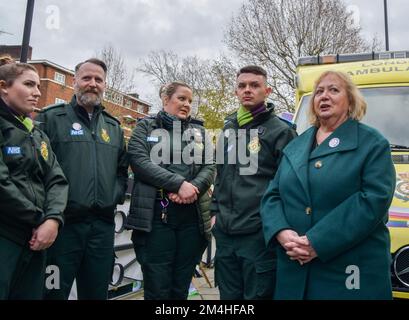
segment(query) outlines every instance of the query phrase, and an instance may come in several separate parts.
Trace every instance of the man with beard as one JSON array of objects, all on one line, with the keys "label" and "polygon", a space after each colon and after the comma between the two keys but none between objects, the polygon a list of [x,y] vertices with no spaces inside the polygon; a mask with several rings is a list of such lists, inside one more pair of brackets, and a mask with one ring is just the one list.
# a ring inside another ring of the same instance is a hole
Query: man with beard
[{"label": "man with beard", "polygon": [[74,80],[74,95],[70,103],[55,105],[43,109],[36,120],[40,122],[40,126],[49,136],[53,150],[69,182],[70,191],[67,207],[64,213],[66,222],[64,228],[47,254],[47,265],[59,268],[59,284],[46,288],[46,299],[68,299],[74,279],[76,280],[78,299],[106,299],[114,261],[114,211],[117,204],[123,202],[126,189],[128,163],[123,133],[119,121],[106,112],[102,104],[103,95],[106,85],[106,66],[103,61],[96,59],[89,59],[76,65]]}]

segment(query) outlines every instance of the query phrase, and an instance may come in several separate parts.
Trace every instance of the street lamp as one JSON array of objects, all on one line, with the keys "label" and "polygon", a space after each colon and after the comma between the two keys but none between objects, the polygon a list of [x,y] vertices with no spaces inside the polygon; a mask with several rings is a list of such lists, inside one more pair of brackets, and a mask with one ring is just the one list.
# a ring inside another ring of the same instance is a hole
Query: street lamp
[{"label": "street lamp", "polygon": [[388,23],[387,6],[387,0],[384,0],[384,13],[385,31],[385,39],[386,51],[389,51],[389,44],[388,27]]},{"label": "street lamp", "polygon": [[25,21],[23,37],[22,47],[21,51],[20,62],[26,63],[28,58],[28,54],[30,38],[32,21],[33,16],[34,4],[35,0],[27,0],[27,4]]}]

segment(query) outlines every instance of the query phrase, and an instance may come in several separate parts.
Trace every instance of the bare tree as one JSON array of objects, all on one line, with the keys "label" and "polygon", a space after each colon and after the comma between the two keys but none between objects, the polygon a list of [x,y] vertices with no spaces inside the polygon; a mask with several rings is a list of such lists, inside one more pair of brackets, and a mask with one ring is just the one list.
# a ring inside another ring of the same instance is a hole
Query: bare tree
[{"label": "bare tree", "polygon": [[161,84],[173,81],[177,79],[182,80],[183,75],[180,74],[182,61],[180,57],[171,51],[154,51],[150,52],[148,56],[141,64],[138,70],[150,76],[157,82]]},{"label": "bare tree", "polygon": [[[249,0],[241,8],[239,13],[232,18],[225,36],[225,41],[229,48],[235,52],[241,60],[251,63],[262,65],[266,68],[269,74],[269,81],[273,89],[272,97],[280,110],[294,111],[294,91],[295,87],[294,80],[298,57],[302,56],[335,53],[357,52],[371,49],[371,45],[366,42],[360,34],[360,27],[351,22],[351,13],[347,12],[345,5],[340,0]],[[372,43],[373,48],[377,43]]]},{"label": "bare tree", "polygon": [[150,53],[146,59],[141,61],[141,65],[137,70],[142,72],[151,77],[159,89],[160,85],[174,81],[182,81],[188,84],[192,87],[194,96],[193,109],[192,113],[195,117],[204,118],[207,128],[220,128],[223,124],[223,117],[227,112],[231,110],[234,99],[234,83],[233,78],[235,69],[231,62],[225,57],[222,57],[217,60],[209,60],[201,59],[196,56],[181,57],[171,51],[155,51]]},{"label": "bare tree", "polygon": [[152,51],[145,60],[141,62],[141,66],[137,70],[144,73],[152,78],[156,84],[158,88],[162,85],[174,81],[182,81],[188,84],[192,87],[195,98],[193,109],[193,113],[197,114],[198,107],[201,103],[201,93],[200,89],[203,85],[204,81],[201,73],[201,69],[203,66],[203,62],[195,56],[191,56],[183,58],[171,51],[159,50],[161,51]]},{"label": "bare tree", "polygon": [[106,63],[107,67],[107,87],[112,90],[121,92],[126,93],[131,93],[135,88],[135,70],[129,72],[128,68],[125,63],[124,59],[121,53],[115,49],[112,45],[108,44],[109,45],[105,45],[103,49],[97,53],[97,57],[98,57]]}]

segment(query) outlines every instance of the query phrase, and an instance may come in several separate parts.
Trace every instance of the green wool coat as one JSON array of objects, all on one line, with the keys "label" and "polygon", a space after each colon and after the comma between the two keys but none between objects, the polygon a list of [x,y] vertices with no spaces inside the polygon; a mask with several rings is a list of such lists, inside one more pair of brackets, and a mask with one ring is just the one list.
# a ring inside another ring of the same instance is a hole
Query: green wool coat
[{"label": "green wool coat", "polygon": [[[281,164],[275,178],[270,184],[262,200],[261,213],[266,244],[277,246],[277,280],[275,296],[278,299],[391,299],[390,264],[390,239],[387,227],[388,209],[393,195],[395,184],[395,174],[388,141],[377,131],[354,120],[348,120],[339,127],[324,141],[311,152],[317,128],[312,127],[286,147]],[[291,261],[274,237],[283,229],[293,229],[300,235],[306,235],[319,257],[302,266],[296,261]]]}]

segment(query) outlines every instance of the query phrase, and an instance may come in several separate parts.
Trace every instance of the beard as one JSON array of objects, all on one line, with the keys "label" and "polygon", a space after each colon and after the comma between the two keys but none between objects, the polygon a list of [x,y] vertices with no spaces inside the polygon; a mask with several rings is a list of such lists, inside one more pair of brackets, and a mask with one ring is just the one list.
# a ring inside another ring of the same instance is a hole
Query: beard
[{"label": "beard", "polygon": [[101,94],[96,91],[87,91],[79,90],[76,94],[78,100],[83,107],[94,107],[101,104],[102,102],[102,94]]}]

